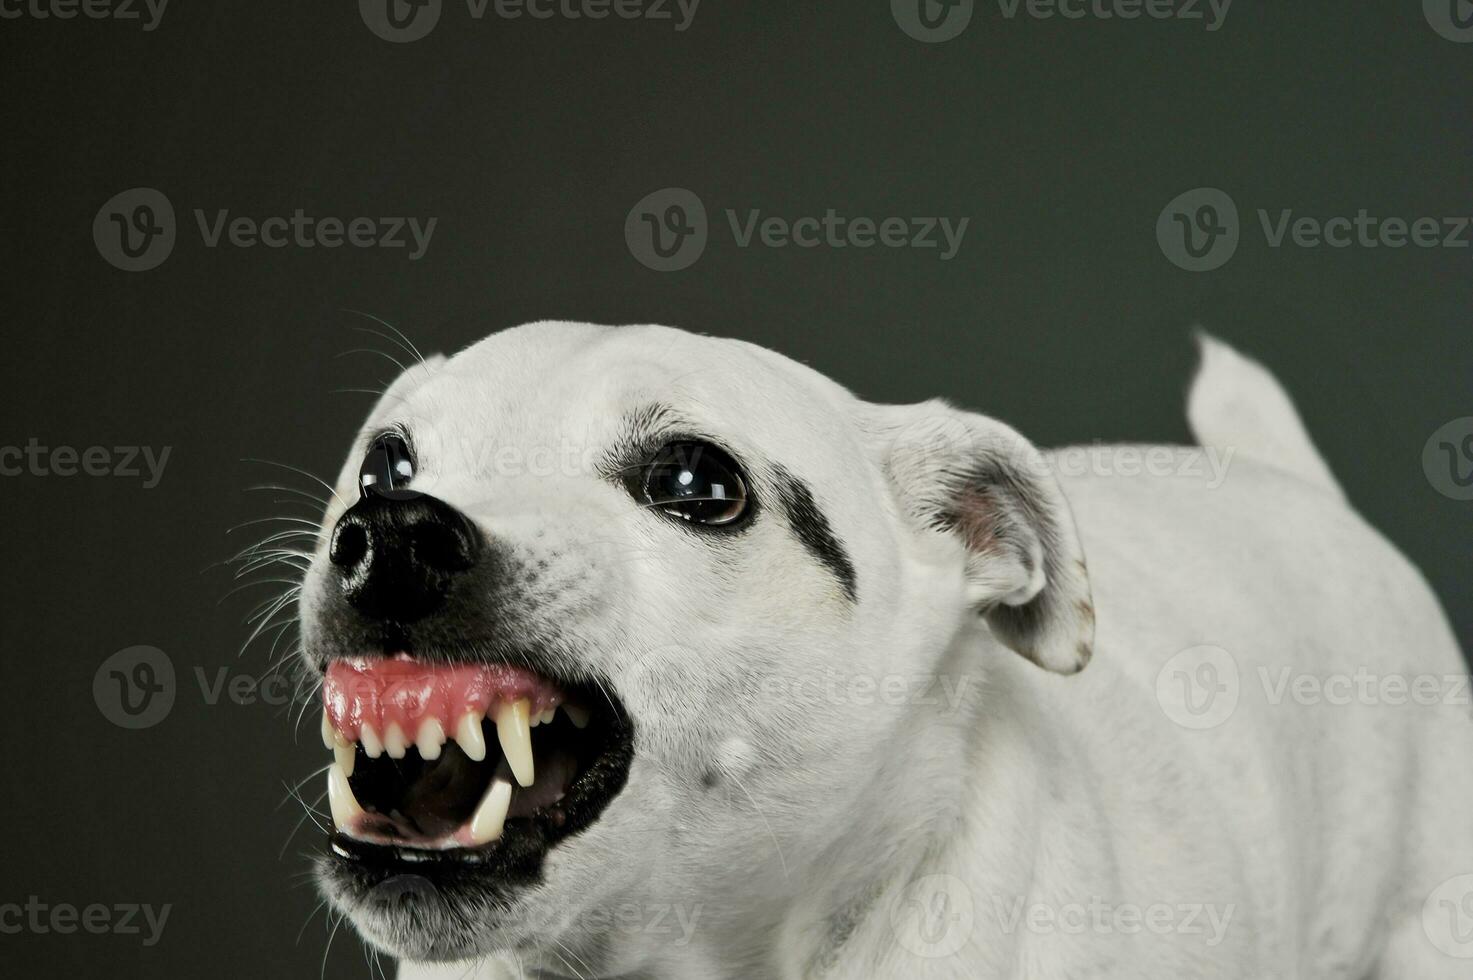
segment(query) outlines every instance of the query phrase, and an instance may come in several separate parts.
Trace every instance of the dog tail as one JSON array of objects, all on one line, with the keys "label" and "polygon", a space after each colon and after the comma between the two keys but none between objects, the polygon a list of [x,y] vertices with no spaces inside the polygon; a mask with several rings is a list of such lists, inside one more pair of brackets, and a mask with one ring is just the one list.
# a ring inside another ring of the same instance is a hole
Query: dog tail
[{"label": "dog tail", "polygon": [[1200,445],[1237,453],[1280,468],[1343,499],[1344,493],[1310,438],[1287,393],[1266,368],[1212,336],[1198,332],[1201,363],[1188,397],[1188,421]]}]

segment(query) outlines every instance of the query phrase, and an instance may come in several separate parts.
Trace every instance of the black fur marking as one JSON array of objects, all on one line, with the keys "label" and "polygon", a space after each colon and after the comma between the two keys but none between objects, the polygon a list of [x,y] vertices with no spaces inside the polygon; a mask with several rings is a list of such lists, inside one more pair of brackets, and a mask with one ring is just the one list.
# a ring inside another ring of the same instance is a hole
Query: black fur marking
[{"label": "black fur marking", "polygon": [[807,485],[780,466],[774,466],[779,503],[796,535],[807,550],[835,575],[846,597],[852,602],[857,601],[857,581],[855,569],[843,546],[836,538],[829,523],[818,507]]}]

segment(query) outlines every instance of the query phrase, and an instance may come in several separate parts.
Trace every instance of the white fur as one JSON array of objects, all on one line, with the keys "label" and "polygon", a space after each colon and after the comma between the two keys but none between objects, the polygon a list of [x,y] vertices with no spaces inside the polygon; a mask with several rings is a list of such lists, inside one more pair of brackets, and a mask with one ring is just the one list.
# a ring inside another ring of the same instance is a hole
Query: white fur
[{"label": "white fur", "polygon": [[[1029,532],[982,562],[945,529],[927,524],[920,496],[942,492],[937,461],[1012,431],[939,404],[891,408],[863,404],[820,375],[760,348],[663,329],[539,324],[508,331],[397,384],[370,422],[407,418],[447,451],[421,463],[426,487],[530,554],[551,555],[573,593],[559,614],[595,639],[590,665],[613,680],[639,728],[630,783],[599,821],[549,854],[545,882],[521,898],[513,924],[488,919],[482,959],[439,967],[404,964],[400,977],[890,978],[1444,980],[1473,975],[1473,962],[1441,954],[1423,933],[1422,903],[1443,879],[1473,870],[1473,729],[1466,707],[1271,702],[1280,674],[1460,675],[1467,671],[1441,610],[1419,573],[1346,505],[1283,392],[1265,370],[1210,339],[1191,399],[1192,428],[1210,446],[1239,449],[1220,485],[1201,472],[1125,476],[1124,466],[1051,478],[1055,454],[1013,455],[1066,525],[1057,540],[1086,557],[1044,583]],[[719,562],[701,541],[634,507],[619,490],[586,474],[531,475],[479,464],[456,446],[600,445],[623,410],[650,398],[678,405],[740,456],[779,461],[807,482],[859,573],[855,605],[770,512]],[[1241,679],[1237,709],[1216,728],[1184,727],[1157,694],[1202,645],[1226,650]],[[1004,646],[988,621],[1039,592],[1066,596],[1043,635],[1013,634],[1007,643],[1059,672],[1090,646],[1087,605],[1094,606],[1093,660],[1074,677],[1043,669]],[[836,672],[846,679],[901,677],[911,686],[903,704],[808,685]],[[638,910],[625,926],[596,924],[618,907]],[[350,496],[359,447],[346,464],[339,492]],[[1080,907],[1091,919],[1046,926]]]}]

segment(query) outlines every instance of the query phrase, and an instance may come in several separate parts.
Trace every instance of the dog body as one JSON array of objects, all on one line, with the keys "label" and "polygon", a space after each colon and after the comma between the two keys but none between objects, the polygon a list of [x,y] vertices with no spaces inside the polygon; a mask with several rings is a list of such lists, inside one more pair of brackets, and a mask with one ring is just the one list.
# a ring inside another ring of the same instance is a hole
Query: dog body
[{"label": "dog body", "polygon": [[[558,656],[609,679],[637,726],[628,784],[593,825],[549,851],[537,886],[398,920],[328,889],[374,944],[406,957],[400,977],[888,978],[1450,980],[1473,972],[1439,937],[1437,890],[1473,866],[1473,734],[1463,660],[1439,606],[1417,571],[1349,508],[1278,385],[1258,366],[1210,340],[1191,401],[1197,451],[1145,446],[1040,454],[1004,425],[941,405],[869,406],[812,371],[758,348],[663,329],[539,324],[498,335],[449,361],[411,370],[376,407],[364,438],[390,420],[417,430],[427,451],[423,490],[451,503],[561,584],[518,605],[515,626],[570,637]],[[744,461],[765,507],[745,532],[717,541],[665,526],[582,472],[487,465],[480,445],[604,447],[621,439],[615,420],[657,402]],[[326,630],[324,587],[309,577],[304,625],[310,647]],[[354,456],[338,486],[351,493]],[[452,948],[425,933],[457,934]]]}]

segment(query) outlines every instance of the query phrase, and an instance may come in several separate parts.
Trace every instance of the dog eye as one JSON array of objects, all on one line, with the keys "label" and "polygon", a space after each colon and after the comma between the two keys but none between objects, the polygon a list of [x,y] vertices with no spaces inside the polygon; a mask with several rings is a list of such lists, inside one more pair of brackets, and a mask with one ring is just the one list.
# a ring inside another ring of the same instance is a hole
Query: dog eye
[{"label": "dog eye", "polygon": [[648,503],[665,513],[693,524],[715,527],[732,524],[746,513],[748,504],[747,488],[737,465],[726,453],[709,444],[685,441],[668,444],[657,452],[644,469],[641,493]]},{"label": "dog eye", "polygon": [[378,436],[371,444],[360,468],[359,485],[361,495],[388,495],[408,484],[415,474],[415,463],[410,449],[406,441],[397,433],[385,433]]}]

